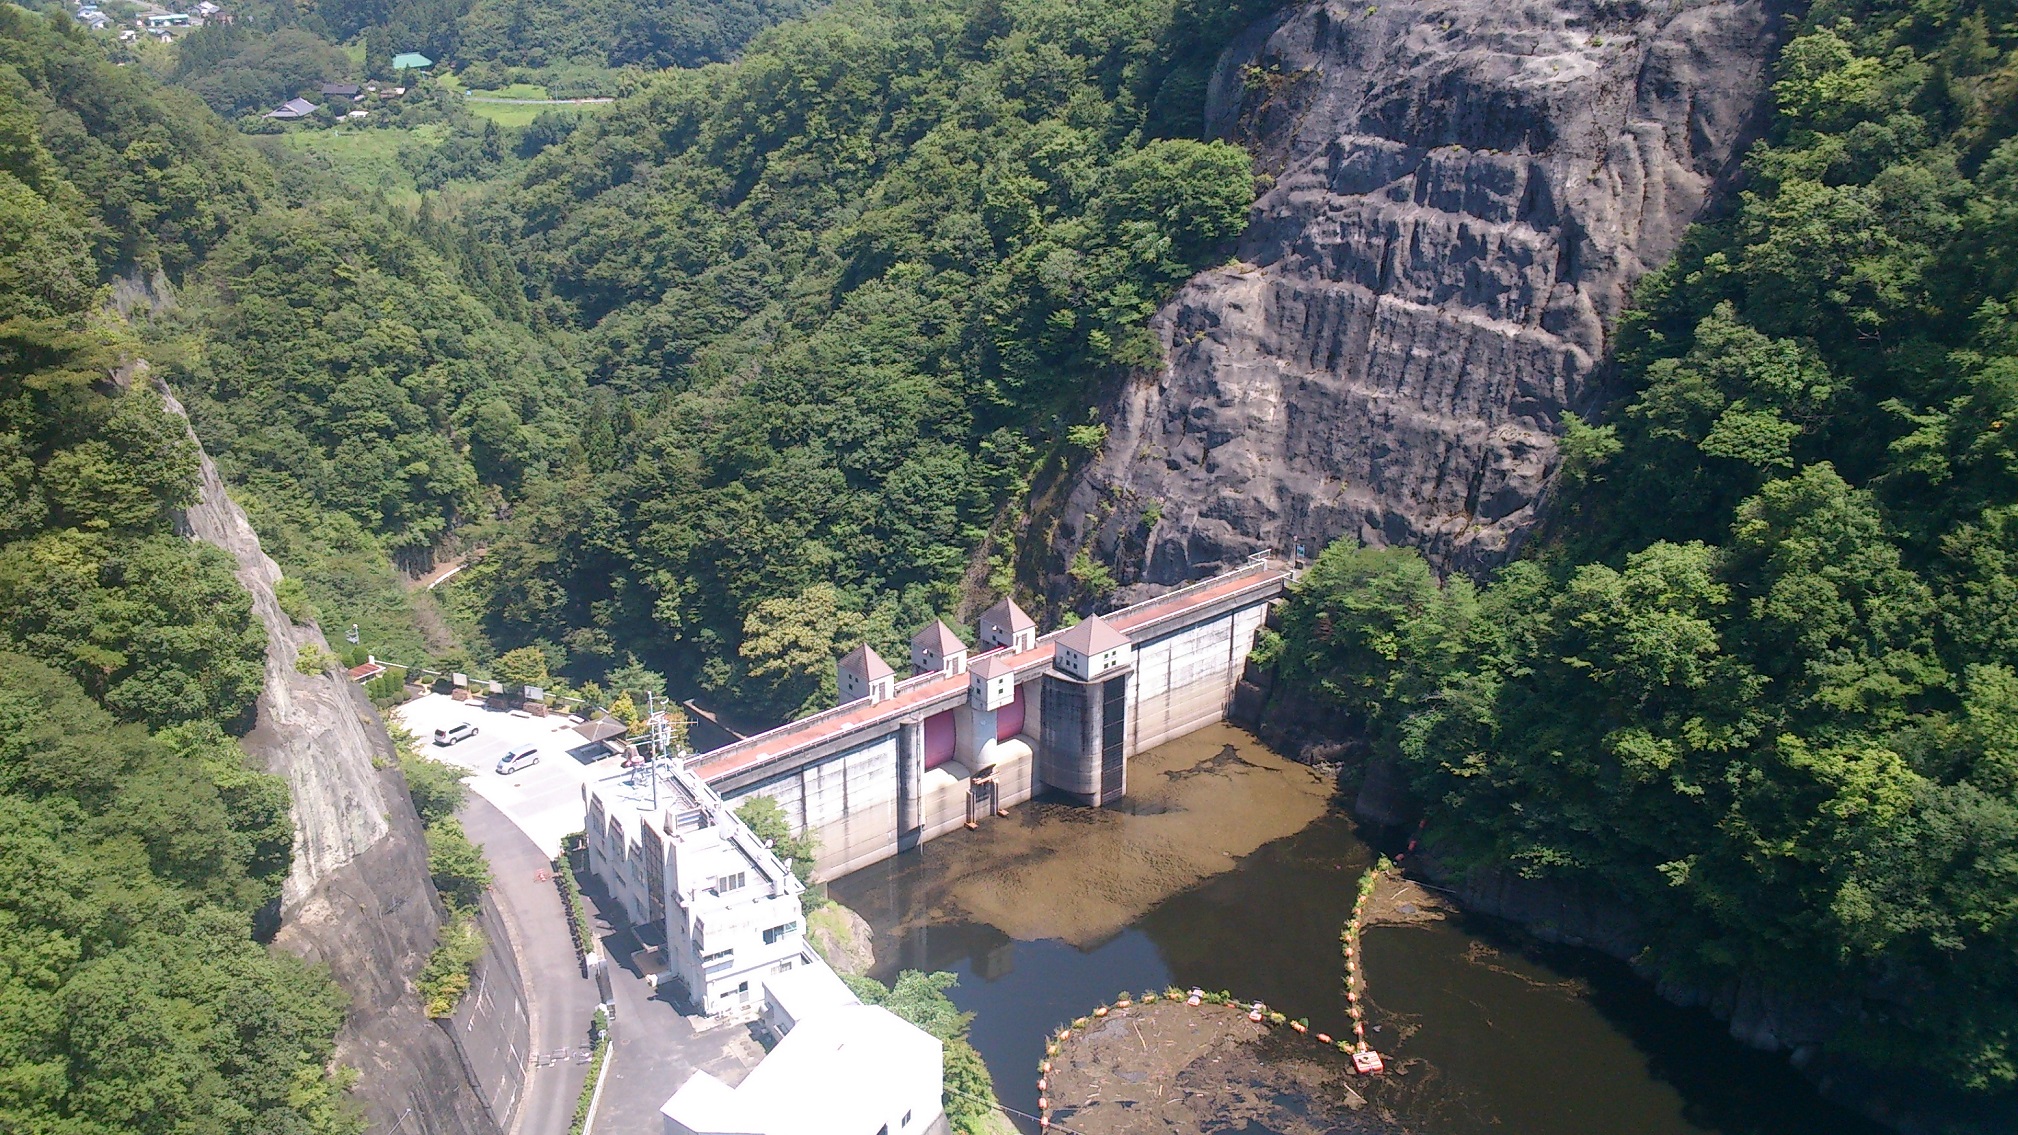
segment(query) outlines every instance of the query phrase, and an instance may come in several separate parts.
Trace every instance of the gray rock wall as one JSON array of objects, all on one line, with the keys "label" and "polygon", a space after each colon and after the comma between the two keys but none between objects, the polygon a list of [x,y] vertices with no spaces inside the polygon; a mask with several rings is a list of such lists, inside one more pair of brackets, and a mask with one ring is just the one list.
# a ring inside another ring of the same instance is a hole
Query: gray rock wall
[{"label": "gray rock wall", "polygon": [[1168,365],[1129,384],[1109,411],[1107,445],[1070,489],[1053,541],[1060,566],[1090,540],[1126,583],[1170,584],[1232,564],[1256,550],[1351,536],[1372,544],[1414,544],[1449,568],[1482,570],[1509,554],[1532,524],[1555,464],[1560,415],[1598,400],[1612,325],[1639,276],[1664,261],[1737,163],[1757,121],[1778,23],[1769,0],[1442,0],[1306,3],[1250,30],[1230,48],[1213,81],[1208,132],[1244,141],[1273,177],[1229,266],[1200,274],[1154,318]]},{"label": "gray rock wall", "polygon": [[[273,592],[281,571],[265,553],[244,511],[230,497],[213,460],[203,453],[199,501],[185,513],[186,534],[227,551],[268,635],[265,681],[254,727],[241,741],[249,754],[289,782],[296,838],[290,875],[284,884],[276,946],[326,966],[352,1000],[335,1059],[362,1072],[355,1094],[375,1131],[443,1135],[498,1135],[448,1035],[424,1016],[411,984],[435,944],[441,916],[429,873],[424,833],[409,800],[390,737],[360,689],[332,673],[302,674],[294,664],[305,647],[328,647],[318,627],[296,625],[283,613]],[[185,412],[169,388],[157,383],[171,410]]]}]

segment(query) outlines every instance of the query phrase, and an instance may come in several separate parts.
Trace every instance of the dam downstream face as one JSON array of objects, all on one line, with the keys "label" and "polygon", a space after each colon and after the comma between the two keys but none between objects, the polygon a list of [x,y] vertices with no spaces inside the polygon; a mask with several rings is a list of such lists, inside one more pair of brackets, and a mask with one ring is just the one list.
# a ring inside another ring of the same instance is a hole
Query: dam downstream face
[{"label": "dam downstream face", "polygon": [[[1106,811],[1040,801],[834,882],[829,893],[867,919],[876,932],[877,976],[887,980],[903,969],[948,970],[959,976],[951,998],[975,1017],[971,1035],[1006,1106],[1036,1111],[1036,1067],[1047,1031],[1126,991],[1196,986],[1257,999],[1334,1036],[1348,1033],[1338,938],[1360,875],[1374,858],[1333,801],[1330,781],[1231,726],[1214,726],[1132,758],[1128,800]],[[1414,926],[1370,928],[1364,936],[1372,1043],[1410,1078],[1385,1126],[1430,1135],[1695,1135],[1876,1135],[1880,1130],[1823,1101],[1778,1056],[1745,1051],[1708,1014],[1669,1007],[1617,963],[1580,952],[1538,946],[1490,920],[1466,919]]]}]

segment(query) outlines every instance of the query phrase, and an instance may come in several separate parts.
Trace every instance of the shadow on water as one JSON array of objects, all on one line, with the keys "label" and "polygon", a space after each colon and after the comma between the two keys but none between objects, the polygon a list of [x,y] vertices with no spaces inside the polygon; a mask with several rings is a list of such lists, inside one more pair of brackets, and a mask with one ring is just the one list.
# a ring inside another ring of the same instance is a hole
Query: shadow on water
[{"label": "shadow on water", "polygon": [[[1360,876],[1373,855],[1343,812],[1318,803],[1285,834],[1222,856],[1223,868],[1202,873],[1081,935],[1070,919],[1086,917],[1088,894],[1113,895],[1116,876],[1140,893],[1130,840],[1144,841],[1146,857],[1199,856],[1198,845],[1167,849],[1172,824],[1211,842],[1224,832],[1258,830],[1234,809],[1293,810],[1266,793],[1273,777],[1307,777],[1247,736],[1228,729],[1161,768],[1143,758],[1142,813],[1126,817],[1049,804],[1027,806],[997,827],[950,837],[832,884],[833,897],[858,911],[876,931],[877,976],[887,979],[905,968],[955,972],[955,1004],[975,1014],[972,1037],[1008,1107],[1035,1111],[1035,1069],[1047,1031],[1126,991],[1193,985],[1263,1000],[1327,1033],[1348,1033],[1338,938]],[[1431,925],[1374,928],[1365,936],[1374,1042],[1410,1082],[1394,1115],[1408,1130],[1446,1135],[1875,1135],[1880,1129],[1820,1100],[1781,1057],[1745,1050],[1706,1012],[1667,1005],[1620,963],[1588,952],[1548,946],[1493,920],[1466,918]],[[1004,925],[1043,926],[1054,936],[1021,941],[974,915],[975,908],[994,910]],[[1045,873],[1018,872],[1040,859]],[[1002,918],[1005,891],[1014,917]]]}]

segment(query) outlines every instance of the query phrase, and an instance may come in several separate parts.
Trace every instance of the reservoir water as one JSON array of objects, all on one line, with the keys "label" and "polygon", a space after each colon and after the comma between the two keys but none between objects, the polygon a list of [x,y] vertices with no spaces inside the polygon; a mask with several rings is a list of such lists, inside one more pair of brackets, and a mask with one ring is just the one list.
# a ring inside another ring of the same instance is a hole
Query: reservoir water
[{"label": "reservoir water", "polygon": [[[1358,879],[1372,858],[1321,775],[1269,751],[1248,733],[1220,725],[1139,756],[1130,763],[1129,797],[1118,809],[1096,810],[1040,801],[834,883],[831,895],[862,914],[876,931],[877,976],[887,979],[902,969],[947,970],[959,976],[952,1000],[975,1015],[972,1036],[1006,1105],[1027,1113],[1036,1110],[1035,1070],[1047,1031],[1126,991],[1196,986],[1264,1000],[1293,1017],[1308,1016],[1313,1031],[1347,1032],[1338,937]],[[1542,946],[1491,920],[1468,919],[1369,929],[1364,938],[1373,1042],[1411,1077],[1410,1090],[1394,1096],[1395,1126],[1426,1135],[1695,1135],[1878,1135],[1880,1129],[1819,1099],[1781,1058],[1743,1049],[1706,1013],[1667,1006],[1619,963],[1584,952]]]}]

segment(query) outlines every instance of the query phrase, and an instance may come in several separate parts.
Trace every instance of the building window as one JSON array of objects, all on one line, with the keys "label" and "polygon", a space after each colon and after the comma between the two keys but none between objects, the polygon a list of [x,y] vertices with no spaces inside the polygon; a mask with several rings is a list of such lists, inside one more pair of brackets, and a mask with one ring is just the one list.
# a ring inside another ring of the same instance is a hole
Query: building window
[{"label": "building window", "polygon": [[733,949],[729,949],[710,954],[704,954],[701,959],[703,966],[708,967],[713,966],[718,963],[727,962],[733,959]]},{"label": "building window", "polygon": [[909,1127],[912,1117],[912,1112],[908,1110],[903,1117],[901,1125],[904,1129]]},{"label": "building window", "polygon": [[723,894],[740,889],[746,884],[746,873],[738,872],[720,878],[715,889],[718,894]]},{"label": "building window", "polygon": [[780,939],[798,930],[799,925],[795,920],[763,931],[763,942],[767,945],[775,944]]}]

